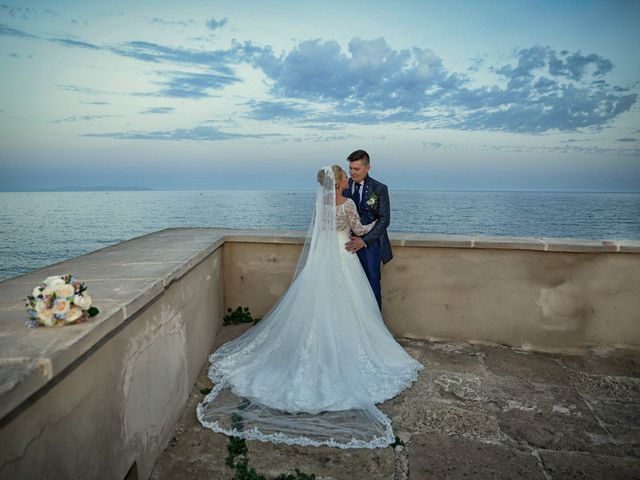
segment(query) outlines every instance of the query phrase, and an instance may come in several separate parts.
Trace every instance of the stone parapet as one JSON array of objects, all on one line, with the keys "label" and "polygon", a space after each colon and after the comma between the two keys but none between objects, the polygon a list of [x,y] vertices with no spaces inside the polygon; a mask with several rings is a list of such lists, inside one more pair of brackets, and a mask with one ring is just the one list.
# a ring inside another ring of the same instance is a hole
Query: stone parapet
[{"label": "stone parapet", "polygon": [[[54,478],[92,477],[123,478],[134,469],[141,478],[147,478],[186,402],[189,391],[208,355],[221,324],[225,307],[248,306],[255,318],[264,315],[289,287],[306,232],[201,228],[172,228],[146,235],[26,274],[0,283],[0,478],[33,478],[48,468]],[[410,338],[507,345],[526,350],[571,352],[622,347],[640,350],[640,242],[624,240],[583,240],[392,233],[394,259],[383,267],[383,318],[394,335]],[[87,323],[70,327],[26,329],[25,296],[47,276],[71,272],[87,285],[100,314]]]},{"label": "stone parapet", "polygon": [[[432,235],[408,233],[391,233],[394,259],[383,267],[382,283],[383,315],[388,327],[395,335],[413,338],[509,345],[525,349],[542,351],[577,352],[595,346],[640,349],[640,242],[625,240],[594,240],[550,238],[490,237],[467,235]],[[239,231],[227,234],[224,248],[225,306],[249,306],[256,316],[263,316],[287,288],[296,265],[304,232],[267,233]]]},{"label": "stone parapet", "polygon": [[[192,385],[211,348],[223,315],[222,254],[223,235],[216,229],[168,229],[121,243],[2,282],[0,303],[0,478],[123,478],[131,471],[146,479],[183,409]],[[100,314],[84,324],[64,327],[29,329],[25,327],[26,312],[24,299],[46,276],[71,272],[87,285]]]}]

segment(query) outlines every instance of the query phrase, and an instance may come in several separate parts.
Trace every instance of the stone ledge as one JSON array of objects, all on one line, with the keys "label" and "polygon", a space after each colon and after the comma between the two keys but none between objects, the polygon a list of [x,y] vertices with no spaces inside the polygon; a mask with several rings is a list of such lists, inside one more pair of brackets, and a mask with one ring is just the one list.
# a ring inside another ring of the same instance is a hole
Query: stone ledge
[{"label": "stone ledge", "polygon": [[[597,240],[562,238],[548,238],[496,236],[426,234],[392,232],[389,235],[392,246],[489,249],[512,250],[526,250],[560,252],[574,252],[578,253],[591,252],[626,253],[640,253],[640,241],[630,240]],[[275,243],[298,244],[304,243],[306,232],[300,231],[278,230],[245,230],[221,229],[224,233],[226,242],[249,243]]]},{"label": "stone ledge", "polygon": [[630,240],[594,240],[563,238],[548,238],[496,236],[456,235],[426,234],[398,233],[392,232],[390,236],[392,246],[439,247],[514,250],[527,250],[561,252],[598,252],[621,253],[640,253],[640,241]]},{"label": "stone ledge", "polygon": [[622,240],[619,243],[620,249],[619,251],[626,253],[640,253],[640,241]]},{"label": "stone ledge", "polygon": [[[3,418],[97,344],[157,297],[174,281],[180,278],[225,243],[221,229],[192,228],[170,228],[135,238],[1,282],[3,293],[0,299],[0,418]],[[29,329],[24,326],[26,316],[25,301],[32,288],[48,276],[71,272],[86,284],[95,304],[100,310],[100,314],[85,324],[49,329],[45,328]]]}]

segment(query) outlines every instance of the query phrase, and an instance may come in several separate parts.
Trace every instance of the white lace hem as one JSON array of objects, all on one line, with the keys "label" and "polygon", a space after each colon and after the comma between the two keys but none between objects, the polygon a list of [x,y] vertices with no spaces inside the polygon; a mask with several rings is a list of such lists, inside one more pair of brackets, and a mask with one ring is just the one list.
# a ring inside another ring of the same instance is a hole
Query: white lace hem
[{"label": "white lace hem", "polygon": [[386,447],[395,442],[395,437],[390,419],[374,405],[395,397],[411,386],[418,376],[418,371],[425,367],[420,363],[405,372],[409,374],[400,387],[394,392],[388,392],[380,398],[374,399],[368,410],[384,427],[384,433],[380,436],[376,436],[370,440],[365,441],[354,438],[346,442],[340,442],[332,438],[325,440],[317,440],[305,436],[289,435],[281,432],[265,434],[256,427],[240,430],[236,428],[225,428],[216,421],[209,421],[205,419],[206,406],[216,398],[225,388],[229,388],[231,392],[237,395],[232,386],[227,384],[223,373],[217,369],[214,361],[222,356],[219,351],[210,355],[211,364],[208,371],[208,377],[213,383],[213,388],[197,406],[196,412],[198,419],[202,425],[215,432],[248,440],[255,440],[271,443],[304,446],[327,446],[344,449],[359,448],[373,449]]}]

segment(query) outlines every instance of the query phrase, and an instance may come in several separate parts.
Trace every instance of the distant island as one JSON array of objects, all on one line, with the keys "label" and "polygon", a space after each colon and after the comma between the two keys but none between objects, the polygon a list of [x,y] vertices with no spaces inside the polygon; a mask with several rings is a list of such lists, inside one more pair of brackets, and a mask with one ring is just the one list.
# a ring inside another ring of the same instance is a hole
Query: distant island
[{"label": "distant island", "polygon": [[3,190],[5,191],[22,192],[78,192],[101,191],[151,191],[151,189],[147,187],[133,186],[69,186],[67,187],[45,188],[35,189],[37,188],[23,189]]}]

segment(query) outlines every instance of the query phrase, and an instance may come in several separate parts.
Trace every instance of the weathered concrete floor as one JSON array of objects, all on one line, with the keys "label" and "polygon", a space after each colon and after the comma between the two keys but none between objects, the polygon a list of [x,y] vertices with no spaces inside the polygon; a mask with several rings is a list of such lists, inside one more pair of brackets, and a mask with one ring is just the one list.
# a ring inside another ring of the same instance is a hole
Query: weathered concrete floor
[{"label": "weathered concrete floor", "polygon": [[[299,469],[320,479],[498,479],[640,479],[640,356],[631,352],[600,350],[581,356],[529,353],[506,348],[398,339],[407,351],[426,366],[412,387],[379,407],[393,419],[395,433],[405,442],[405,447],[345,450],[326,447],[300,447],[247,441],[249,465],[268,478]],[[203,428],[196,419],[195,407],[203,397],[199,389],[211,386],[204,366],[172,440],[155,467],[152,479],[232,479],[233,471],[226,464],[228,437]],[[238,335],[246,326],[224,327],[217,346]]]}]

